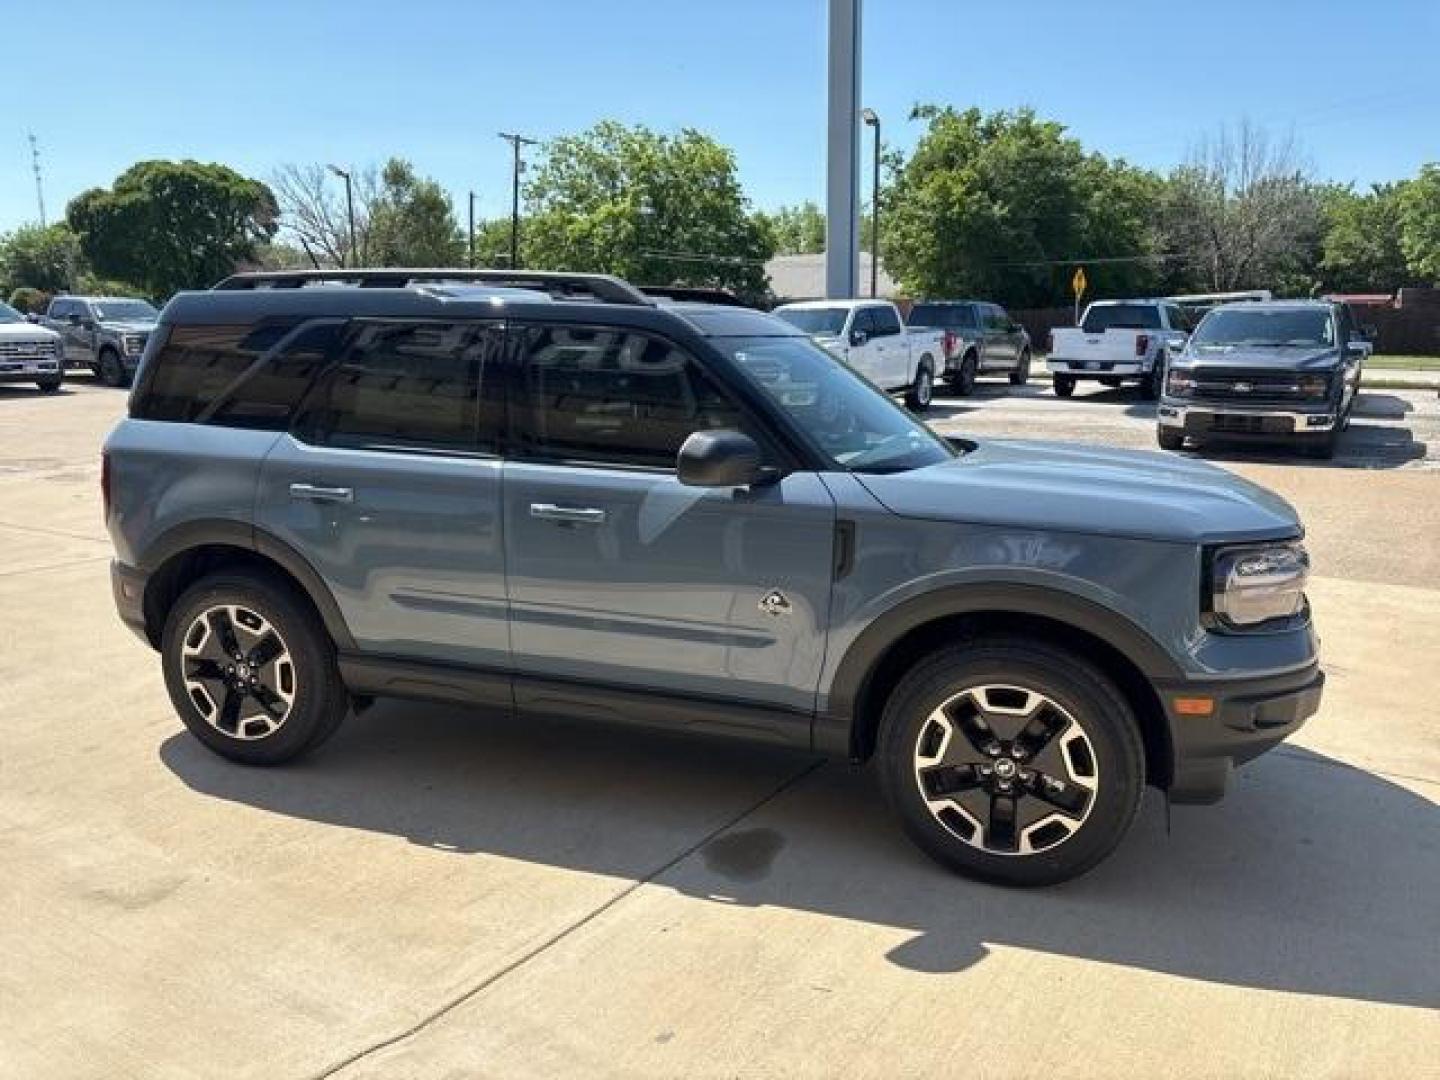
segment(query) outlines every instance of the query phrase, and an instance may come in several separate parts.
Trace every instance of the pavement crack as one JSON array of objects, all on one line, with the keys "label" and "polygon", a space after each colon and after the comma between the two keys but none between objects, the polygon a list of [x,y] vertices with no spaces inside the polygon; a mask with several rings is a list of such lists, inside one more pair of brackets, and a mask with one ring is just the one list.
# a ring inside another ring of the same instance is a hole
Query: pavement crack
[{"label": "pavement crack", "polygon": [[111,541],[107,539],[65,530],[56,529],[44,526],[27,525],[4,521],[0,521],[0,528],[24,532],[31,532],[58,537],[107,544]]},{"label": "pavement crack", "polygon": [[109,555],[83,557],[58,563],[29,567],[24,567],[7,570],[0,570],[0,577],[6,577],[24,574],[32,574],[62,569],[99,561],[109,561]]},{"label": "pavement crack", "polygon": [[313,1080],[325,1080],[377,1053],[412,1038],[589,924],[639,890],[668,872],[715,839],[730,830],[815,772],[827,762],[818,758],[786,778],[761,798],[708,832],[665,862],[633,882],[598,906],[557,931],[521,955],[446,1002],[404,1030],[362,1048],[341,1061],[314,1074]]}]

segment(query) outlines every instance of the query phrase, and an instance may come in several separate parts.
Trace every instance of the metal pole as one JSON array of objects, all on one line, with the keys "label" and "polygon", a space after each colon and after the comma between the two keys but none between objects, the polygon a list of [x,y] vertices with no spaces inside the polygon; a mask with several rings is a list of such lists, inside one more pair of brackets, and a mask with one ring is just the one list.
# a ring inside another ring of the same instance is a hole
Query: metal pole
[{"label": "metal pole", "polygon": [[468,268],[475,269],[475,193],[470,190],[468,204]]},{"label": "metal pole", "polygon": [[872,191],[871,267],[870,276],[870,295],[872,299],[878,297],[879,221],[880,168],[881,150],[881,120],[874,110],[866,108],[862,114],[866,125],[874,128]]},{"label": "metal pole", "polygon": [[[332,164],[327,167],[331,172],[344,180],[346,188],[346,196],[349,227],[350,246],[349,260],[352,266],[357,264],[358,254],[356,250],[356,231],[351,172]],[[346,261],[343,257],[340,264],[344,268]]]},{"label": "metal pole", "polygon": [[518,134],[501,132],[498,136],[511,143],[513,153],[512,174],[512,216],[510,266],[515,269],[519,264],[519,225],[520,174],[522,169],[521,153],[523,145],[535,145],[538,141]]},{"label": "metal pole", "polygon": [[857,295],[859,236],[859,148],[861,0],[829,0],[828,53],[828,124],[826,226],[826,298],[849,298]]}]

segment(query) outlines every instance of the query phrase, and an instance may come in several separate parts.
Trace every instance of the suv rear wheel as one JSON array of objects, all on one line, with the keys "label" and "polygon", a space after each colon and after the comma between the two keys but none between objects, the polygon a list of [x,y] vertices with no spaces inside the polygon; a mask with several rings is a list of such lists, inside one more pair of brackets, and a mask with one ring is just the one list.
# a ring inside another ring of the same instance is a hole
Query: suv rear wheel
[{"label": "suv rear wheel", "polygon": [[180,597],[167,617],[162,640],[162,667],[172,703],[190,732],[215,753],[244,764],[267,765],[282,763],[320,745],[338,728],[350,705],[336,665],[333,644],[313,613],[284,584],[263,573],[237,570],[219,572],[197,582]]},{"label": "suv rear wheel", "polygon": [[993,637],[939,650],[910,670],[893,691],[883,717],[879,752],[882,785],[908,836],[937,861],[968,876],[1009,885],[1048,885],[1074,877],[1096,865],[1119,844],[1135,816],[1144,782],[1143,750],[1136,720],[1125,698],[1100,671],[1069,651],[1024,638]]}]

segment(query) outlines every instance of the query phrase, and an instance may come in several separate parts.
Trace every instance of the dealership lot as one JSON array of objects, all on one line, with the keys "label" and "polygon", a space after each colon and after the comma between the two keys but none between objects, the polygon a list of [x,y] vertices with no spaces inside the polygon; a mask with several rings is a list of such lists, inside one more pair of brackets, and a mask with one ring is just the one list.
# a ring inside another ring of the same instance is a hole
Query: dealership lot
[{"label": "dealership lot", "polygon": [[[0,897],[0,1076],[116,1076],[823,1075],[1177,1075],[1423,1075],[1426,1045],[1440,1043],[1440,904],[1440,671],[1440,403],[1433,392],[1368,391],[1333,464],[1246,449],[1213,458],[1291,498],[1307,520],[1317,573],[1312,592],[1331,681],[1324,710],[1291,744],[1247,768],[1222,806],[1165,812],[1153,797],[1118,855],[1083,880],[1040,893],[1001,891],[947,876],[906,843],[886,818],[869,774],[801,755],[559,723],[541,724],[386,702],[350,724],[316,759],[275,771],[241,770],[209,755],[179,729],[152,653],[120,626],[110,602],[97,487],[99,446],[124,397],[77,379],[58,397],[0,388],[0,718],[0,845],[9,888]],[[1043,388],[981,383],[975,398],[939,400],[931,418],[945,432],[1154,446],[1153,407],[1125,391],[1084,390],[1064,403]]]}]

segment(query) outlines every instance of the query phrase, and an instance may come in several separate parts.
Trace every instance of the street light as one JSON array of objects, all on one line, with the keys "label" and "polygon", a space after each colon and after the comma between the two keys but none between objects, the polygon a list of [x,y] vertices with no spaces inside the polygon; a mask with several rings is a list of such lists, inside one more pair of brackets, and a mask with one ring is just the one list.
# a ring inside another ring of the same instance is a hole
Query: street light
[{"label": "street light", "polygon": [[353,197],[352,181],[350,172],[332,164],[328,166],[332,173],[344,180],[346,190],[347,208],[350,242],[350,260],[353,265],[358,258],[356,246],[356,230]]},{"label": "street light", "polygon": [[879,115],[870,107],[862,110],[862,117],[865,125],[874,128],[873,168],[872,183],[872,223],[871,236],[872,258],[870,291],[872,299],[877,297],[879,245],[878,241],[879,225],[879,200],[881,137],[881,125]]},{"label": "street light", "polygon": [[469,195],[468,230],[468,265],[471,269],[475,268],[475,193],[470,190]]},{"label": "street light", "polygon": [[513,133],[499,132],[498,136],[511,144],[513,153],[512,182],[512,216],[510,266],[515,269],[519,264],[519,192],[520,176],[523,166],[521,160],[522,145],[537,145],[537,140]]}]

